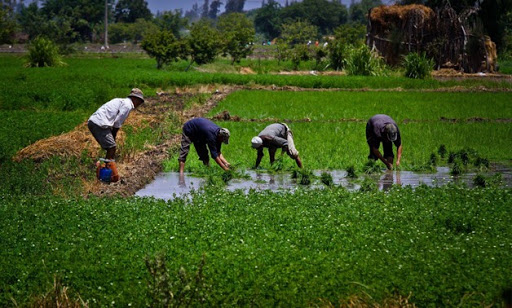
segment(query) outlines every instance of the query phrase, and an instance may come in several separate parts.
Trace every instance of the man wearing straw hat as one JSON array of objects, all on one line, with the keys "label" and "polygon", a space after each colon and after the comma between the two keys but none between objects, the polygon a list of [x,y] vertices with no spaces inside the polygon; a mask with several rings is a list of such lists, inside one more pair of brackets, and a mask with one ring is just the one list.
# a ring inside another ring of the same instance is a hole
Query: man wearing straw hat
[{"label": "man wearing straw hat", "polygon": [[117,182],[120,178],[115,164],[116,144],[116,138],[118,131],[132,110],[140,106],[145,101],[141,90],[137,88],[133,88],[127,98],[114,98],[100,107],[96,112],[92,114],[88,121],[88,127],[95,139],[106,152],[106,167],[112,169],[112,173],[111,182]]},{"label": "man wearing straw hat", "polygon": [[[394,155],[392,147],[393,143],[397,148],[397,157],[396,166],[399,167],[402,154],[402,148],[400,132],[396,123],[392,118],[387,115],[381,114],[377,114],[370,118],[367,123],[366,130],[366,137],[370,152],[368,158],[375,160],[380,159],[386,166],[390,170],[392,170],[393,166]],[[379,151],[380,143],[383,144],[384,155]]]},{"label": "man wearing straw hat", "polygon": [[270,162],[272,165],[275,160],[275,154],[278,148],[282,148],[282,153],[286,152],[291,158],[295,160],[298,167],[302,169],[302,163],[299,156],[299,153],[295,147],[292,132],[286,124],[282,123],[275,123],[267,126],[264,130],[260,132],[258,136],[252,138],[251,143],[253,148],[257,150],[257,158],[255,168],[259,166],[263,156],[263,149],[268,147]]}]

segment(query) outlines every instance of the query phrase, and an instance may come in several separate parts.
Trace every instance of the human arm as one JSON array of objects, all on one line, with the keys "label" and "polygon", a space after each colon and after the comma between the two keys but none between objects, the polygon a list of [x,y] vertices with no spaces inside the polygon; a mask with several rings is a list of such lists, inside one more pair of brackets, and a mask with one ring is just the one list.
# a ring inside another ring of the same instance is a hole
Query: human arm
[{"label": "human arm", "polygon": [[400,165],[402,153],[402,145],[400,145],[397,150],[397,157],[396,166],[399,167]]},{"label": "human arm", "polygon": [[214,159],[215,161],[223,170],[228,171],[229,169],[229,168],[222,160],[220,156],[220,155],[218,156]]},{"label": "human arm", "polygon": [[229,168],[231,167],[230,163],[228,162],[227,161],[223,156],[222,153],[219,153],[219,157],[220,159],[224,164],[225,165]]}]

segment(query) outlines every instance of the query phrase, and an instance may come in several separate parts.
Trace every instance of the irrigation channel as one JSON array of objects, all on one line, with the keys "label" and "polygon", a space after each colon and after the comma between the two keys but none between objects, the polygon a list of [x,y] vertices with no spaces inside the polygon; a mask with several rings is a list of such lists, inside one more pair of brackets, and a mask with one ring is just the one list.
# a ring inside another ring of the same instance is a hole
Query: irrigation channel
[{"label": "irrigation channel", "polygon": [[[295,190],[301,187],[320,188],[325,187],[318,177],[324,172],[329,173],[333,179],[334,185],[341,186],[351,191],[356,191],[360,189],[363,177],[349,178],[346,171],[335,170],[331,171],[314,171],[316,177],[309,186],[300,185],[292,178],[290,173],[278,173],[274,174],[250,170],[245,172],[248,177],[244,179],[233,179],[227,183],[226,189],[232,191],[240,189],[247,192],[251,189],[276,191],[285,190]],[[474,180],[477,173],[473,172],[466,173],[456,176],[451,176],[449,167],[437,167],[437,173],[419,173],[408,171],[388,171],[378,174],[363,176],[375,182],[380,190],[388,190],[394,185],[398,185],[416,187],[420,185],[439,186],[454,183],[464,184],[470,187],[475,187]],[[153,182],[147,185],[136,193],[136,196],[145,197],[153,197],[158,199],[171,200],[178,197],[182,197],[194,190],[200,189],[206,182],[206,178],[196,177],[186,174],[184,184],[179,185],[179,172],[163,172],[156,176]],[[512,188],[512,168],[504,167],[497,167],[490,171],[478,173],[486,177],[490,177],[501,172],[503,187]]]}]

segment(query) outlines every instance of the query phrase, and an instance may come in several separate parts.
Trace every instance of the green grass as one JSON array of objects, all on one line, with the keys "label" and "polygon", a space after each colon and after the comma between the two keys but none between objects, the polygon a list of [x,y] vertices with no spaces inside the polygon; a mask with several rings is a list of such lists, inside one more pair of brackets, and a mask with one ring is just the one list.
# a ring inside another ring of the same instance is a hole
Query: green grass
[{"label": "green grass", "polygon": [[402,77],[375,77],[305,76],[283,76],[267,74],[253,75],[245,75],[222,73],[182,72],[187,64],[183,61],[166,70],[156,70],[154,60],[148,59],[113,58],[70,58],[64,59],[68,66],[55,68],[23,68],[23,60],[19,57],[0,55],[0,70],[4,73],[0,77],[0,110],[17,110],[22,109],[66,111],[81,110],[92,112],[99,106],[113,97],[125,96],[131,88],[138,87],[145,91],[146,96],[153,96],[158,88],[166,89],[177,86],[189,86],[199,84],[269,85],[284,86],[289,85],[310,88],[378,88],[431,89],[454,86],[471,87],[486,86],[492,88],[512,88],[512,84],[505,82],[485,82],[472,80],[442,82],[434,80],[414,80]]},{"label": "green grass", "polygon": [[487,119],[512,118],[512,93],[497,93],[417,92],[320,92],[256,91],[238,91],[229,96],[208,114],[214,115],[224,110],[228,110],[232,116],[236,115],[246,119],[256,119],[275,118],[281,120],[299,120],[308,118],[314,121],[324,121],[344,119],[353,119],[366,121],[375,114],[382,113],[392,116],[395,120],[400,122],[408,119],[421,121],[426,120],[438,120],[442,117],[461,120],[478,117]]},{"label": "green grass", "polygon": [[[511,159],[510,152],[512,148],[509,138],[512,134],[512,125],[504,123],[479,123],[463,124],[441,123],[413,123],[399,124],[402,135],[403,152],[402,163],[402,170],[410,170],[417,166],[427,163],[431,154],[436,152],[441,144],[447,145],[449,151],[457,151],[468,147],[477,151],[479,155],[493,161],[505,162]],[[312,169],[332,169],[343,170],[353,164],[361,173],[369,152],[365,137],[365,129],[366,123],[291,123],[290,127],[294,134],[295,145],[305,166]],[[235,165],[239,168],[246,169],[254,166],[256,159],[256,151],[251,148],[250,140],[270,123],[216,122],[222,127],[228,128],[231,132],[230,144],[222,146],[223,155],[230,163]],[[197,157],[195,150],[191,149],[186,166],[187,170],[196,172],[204,167]],[[178,171],[177,154],[170,159],[166,167],[167,170]],[[295,162],[285,154],[284,166],[287,171],[295,167]],[[265,169],[270,169],[268,153],[265,149],[261,167]],[[212,160],[211,165],[217,168]],[[276,157],[281,155],[279,150]]]},{"label": "green grass", "polygon": [[0,164],[9,159],[19,150],[41,139],[67,132],[72,129],[78,124],[84,120],[85,114],[82,112],[67,112],[45,111],[38,112],[29,110],[3,111],[0,110],[0,118],[2,118],[2,124],[0,127]]},{"label": "green grass", "polygon": [[[260,91],[239,91],[230,95],[208,114],[212,116],[224,110],[243,119],[263,119],[274,118],[277,122],[290,120],[289,125],[294,133],[296,145],[305,166],[314,169],[344,169],[351,165],[355,165],[360,172],[367,160],[368,147],[365,141],[365,128],[367,119],[377,113],[385,113],[393,117],[397,122],[401,131],[403,147],[402,169],[414,170],[428,162],[431,153],[435,153],[442,143],[452,151],[457,151],[463,148],[471,148],[477,151],[479,155],[493,161],[505,162],[510,161],[512,126],[507,122],[492,121],[492,119],[512,119],[512,107],[509,93],[430,93],[408,92],[282,92]],[[229,146],[223,145],[223,153],[227,160],[241,168],[250,168],[255,164],[256,152],[250,147],[250,140],[271,122],[217,122],[218,125],[227,127],[232,133]],[[201,163],[195,160],[196,154],[191,151],[192,160],[186,167],[194,171],[202,167]],[[177,170],[176,156],[166,166],[166,170]],[[285,169],[292,169],[295,163],[289,159],[284,159]],[[474,118],[481,118],[491,120],[482,122],[463,121]],[[267,169],[271,167],[266,156],[261,166]],[[439,120],[443,117],[462,121],[454,123]],[[307,117],[312,122],[300,122]],[[338,121],[343,118],[350,121]]]},{"label": "green grass", "polygon": [[505,74],[512,74],[512,59],[509,59],[505,60],[499,60],[499,72]]},{"label": "green grass", "polygon": [[191,203],[180,200],[169,202],[135,198],[117,199],[66,200],[51,198],[3,198],[0,213],[2,247],[10,247],[0,251],[0,306],[9,305],[11,296],[21,304],[32,294],[40,294],[50,287],[54,275],[62,278],[63,283],[94,305],[143,306],[146,300],[149,276],[144,267],[144,257],[164,253],[171,273],[176,273],[181,265],[189,271],[195,270],[203,253],[206,257],[204,275],[210,287],[208,305],[306,306],[323,298],[335,302],[350,295],[367,293],[377,300],[390,296],[395,292],[406,296],[412,294],[410,301],[420,306],[449,306],[499,303],[501,290],[512,283],[512,242],[512,229],[507,218],[512,214],[509,204],[512,197],[510,190],[490,189],[469,190],[457,187],[410,189],[396,189],[389,192],[349,193],[344,190],[300,190],[295,193],[229,193],[214,189],[193,197]]}]

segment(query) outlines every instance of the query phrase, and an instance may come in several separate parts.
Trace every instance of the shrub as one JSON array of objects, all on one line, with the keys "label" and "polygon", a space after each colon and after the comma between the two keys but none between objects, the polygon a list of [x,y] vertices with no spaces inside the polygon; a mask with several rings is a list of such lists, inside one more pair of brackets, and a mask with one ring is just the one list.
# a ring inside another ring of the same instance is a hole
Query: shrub
[{"label": "shrub", "polygon": [[50,40],[42,37],[38,37],[32,41],[28,48],[29,51],[28,56],[28,61],[26,66],[31,67],[44,67],[61,66],[65,63],[62,61],[58,51],[58,47]]},{"label": "shrub", "polygon": [[429,76],[434,66],[434,61],[431,59],[426,57],[425,53],[420,54],[416,53],[410,53],[405,56],[403,61],[403,65],[405,69],[405,77],[416,79],[424,79]]},{"label": "shrub", "polygon": [[241,59],[245,58],[252,53],[252,47],[251,43],[254,39],[255,31],[252,23],[243,13],[229,13],[231,14],[224,15],[219,18],[218,25],[219,30],[224,41],[224,52],[232,57],[232,64],[239,63]]},{"label": "shrub", "polygon": [[364,39],[366,32],[366,28],[362,25],[350,25],[346,24],[339,27],[335,29],[334,34],[334,39],[330,41],[327,47],[329,52],[330,65],[334,70],[342,69],[345,60],[347,55],[347,52],[351,47],[348,46],[360,46],[364,44]]},{"label": "shrub", "polygon": [[157,62],[157,68],[160,69],[165,65],[173,61],[177,61],[180,56],[182,56],[182,43],[178,42],[172,32],[164,30],[149,34],[141,43],[141,48],[145,50],[150,57],[154,57]]},{"label": "shrub", "polygon": [[347,58],[344,66],[346,71],[348,75],[378,76],[384,74],[385,69],[385,65],[382,59],[376,53],[371,51],[366,45],[362,45],[362,46],[349,49]]},{"label": "shrub", "polygon": [[190,50],[190,54],[193,62],[195,62],[200,65],[210,63],[214,61],[219,52],[221,48],[220,37],[218,30],[210,26],[210,24],[206,21],[200,21],[193,24],[190,30],[190,34],[187,39]]}]

